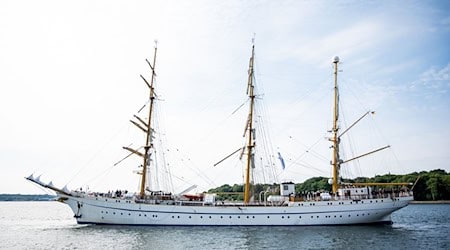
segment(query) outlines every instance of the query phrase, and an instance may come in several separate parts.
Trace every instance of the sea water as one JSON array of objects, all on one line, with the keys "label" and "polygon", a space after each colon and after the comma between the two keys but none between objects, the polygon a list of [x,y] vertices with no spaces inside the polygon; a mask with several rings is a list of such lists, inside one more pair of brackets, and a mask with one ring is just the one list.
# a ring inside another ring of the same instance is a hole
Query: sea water
[{"label": "sea water", "polygon": [[433,205],[410,205],[392,214],[393,225],[335,226],[245,227],[172,227],[152,226],[154,227],[77,225],[71,211],[66,205],[56,202],[0,202],[0,249],[7,249],[332,249],[450,249],[450,205],[439,204]]}]

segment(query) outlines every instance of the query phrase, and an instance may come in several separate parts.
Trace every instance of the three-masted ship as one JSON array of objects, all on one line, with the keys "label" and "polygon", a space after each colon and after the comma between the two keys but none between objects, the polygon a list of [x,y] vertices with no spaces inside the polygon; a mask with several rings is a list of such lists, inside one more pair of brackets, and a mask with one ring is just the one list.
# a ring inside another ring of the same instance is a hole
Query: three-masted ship
[{"label": "three-masted ship", "polygon": [[47,184],[32,175],[25,179],[56,192],[58,201],[68,205],[72,210],[77,223],[82,224],[143,225],[237,226],[290,226],[313,225],[334,225],[380,223],[391,223],[391,213],[408,205],[409,201],[413,200],[412,192],[406,187],[410,183],[384,184],[385,185],[402,185],[401,192],[391,193],[377,193],[373,191],[371,186],[380,184],[372,183],[366,183],[350,184],[340,183],[339,171],[340,165],[344,163],[339,154],[340,138],[346,131],[340,134],[338,122],[339,94],[337,80],[339,57],[333,59],[334,71],[334,109],[332,135],[329,139],[332,143],[333,153],[332,163],[333,175],[330,181],[332,185],[332,190],[313,197],[298,197],[295,192],[295,186],[292,182],[280,184],[279,193],[262,200],[256,202],[252,199],[250,175],[253,162],[253,152],[256,146],[255,139],[253,135],[255,95],[254,70],[254,44],[249,63],[247,93],[250,103],[248,118],[246,122],[246,144],[244,148],[246,160],[244,191],[243,201],[235,202],[223,202],[216,199],[216,194],[205,194],[192,199],[186,199],[167,192],[153,192],[148,189],[148,168],[152,167],[150,158],[153,151],[152,132],[152,119],[155,96],[154,80],[156,76],[155,69],[157,49],[155,45],[153,64],[149,62],[152,74],[150,82],[143,78],[149,89],[149,100],[148,119],[137,117],[133,124],[140,128],[146,135],[143,151],[135,149],[125,148],[130,152],[139,156],[143,159],[139,192],[130,195],[118,194],[102,195],[77,191],[71,191],[66,188],[57,188],[51,183]]}]

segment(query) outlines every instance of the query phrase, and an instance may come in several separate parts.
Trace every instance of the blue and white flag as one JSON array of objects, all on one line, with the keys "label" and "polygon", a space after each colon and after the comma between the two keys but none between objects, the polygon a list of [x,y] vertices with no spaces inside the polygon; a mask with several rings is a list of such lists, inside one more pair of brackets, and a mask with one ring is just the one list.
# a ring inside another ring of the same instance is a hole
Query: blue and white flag
[{"label": "blue and white flag", "polygon": [[281,155],[279,151],[278,153],[278,159],[280,160],[282,167],[283,171],[285,168],[285,164],[284,160]]}]

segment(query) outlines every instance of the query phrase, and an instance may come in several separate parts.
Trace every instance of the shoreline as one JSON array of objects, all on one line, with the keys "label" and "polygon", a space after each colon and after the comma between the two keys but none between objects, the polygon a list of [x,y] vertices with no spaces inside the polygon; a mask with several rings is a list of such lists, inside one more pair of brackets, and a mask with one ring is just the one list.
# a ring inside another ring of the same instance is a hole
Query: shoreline
[{"label": "shoreline", "polygon": [[450,200],[440,200],[436,201],[412,201],[408,203],[410,204],[450,204]]}]

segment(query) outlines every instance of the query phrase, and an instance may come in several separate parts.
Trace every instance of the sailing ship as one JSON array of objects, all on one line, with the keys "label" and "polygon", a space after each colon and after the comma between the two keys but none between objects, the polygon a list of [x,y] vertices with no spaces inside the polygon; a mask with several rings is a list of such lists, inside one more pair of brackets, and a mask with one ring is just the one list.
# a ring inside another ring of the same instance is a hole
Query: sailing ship
[{"label": "sailing ship", "polygon": [[[330,181],[332,188],[331,192],[323,192],[316,196],[300,197],[295,191],[295,184],[291,182],[284,182],[279,185],[279,193],[255,202],[251,190],[251,169],[255,163],[253,155],[256,145],[254,135],[254,111],[255,99],[254,64],[255,48],[253,43],[249,64],[247,90],[250,107],[245,131],[246,145],[242,149],[246,157],[245,179],[243,201],[233,202],[225,202],[217,200],[217,194],[212,193],[208,194],[179,196],[168,192],[149,190],[149,182],[148,169],[152,167],[151,155],[154,150],[152,130],[152,118],[155,99],[155,88],[154,81],[156,76],[155,69],[157,48],[155,45],[153,63],[147,61],[151,69],[151,78],[150,82],[143,78],[149,89],[149,100],[148,119],[143,119],[136,116],[138,122],[132,122],[146,134],[143,152],[137,149],[125,148],[143,159],[139,192],[125,195],[119,193],[104,195],[97,193],[84,192],[55,187],[51,182],[47,184],[32,175],[26,179],[43,187],[54,191],[57,195],[57,201],[67,204],[73,212],[78,224],[146,225],[232,226],[292,226],[315,225],[338,225],[384,223],[391,223],[391,213],[408,205],[409,201],[413,200],[412,191],[407,187],[412,183],[341,183],[340,178],[340,165],[344,163],[339,154],[340,138],[347,130],[341,133],[339,129],[339,94],[337,80],[339,57],[333,57],[334,73],[334,107],[332,135],[329,139],[332,143],[333,154],[332,161],[333,175]],[[373,192],[374,185],[401,185],[400,192],[384,193]]]}]

